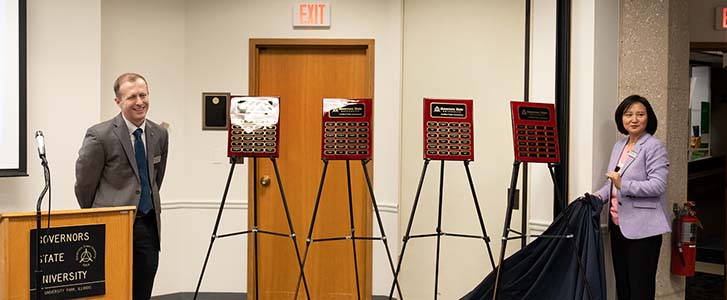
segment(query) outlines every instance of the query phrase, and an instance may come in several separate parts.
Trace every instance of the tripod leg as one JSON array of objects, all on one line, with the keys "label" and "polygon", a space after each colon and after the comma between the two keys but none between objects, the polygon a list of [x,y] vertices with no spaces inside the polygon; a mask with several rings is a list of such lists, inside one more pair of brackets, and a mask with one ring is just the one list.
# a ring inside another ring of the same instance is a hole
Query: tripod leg
[{"label": "tripod leg", "polygon": [[324,165],[320,182],[317,194],[316,201],[308,233],[306,240],[306,246],[303,257],[301,265],[301,273],[298,280],[298,284],[296,286],[295,298],[297,299],[297,297],[299,290],[300,282],[304,276],[304,269],[312,239],[312,235],[319,206],[321,198],[322,190],[324,185],[328,164],[328,159],[323,159]]},{"label": "tripod leg", "polygon": [[234,170],[236,165],[234,161],[232,161],[223,196],[220,205],[214,227],[207,253],[205,259],[198,281],[197,287],[196,287],[193,299],[196,300],[206,268],[217,233],[223,210],[225,204]]},{"label": "tripod leg", "polygon": [[[527,162],[522,162],[522,172],[523,176],[521,182],[522,191],[521,204],[521,231],[525,236],[521,240],[521,245],[520,249],[526,248],[527,242],[527,237],[529,225],[528,222],[529,221],[528,216],[528,173],[529,171]],[[529,7],[530,0],[527,0],[527,4]]]},{"label": "tripod leg", "polygon": [[443,191],[444,173],[444,167],[445,161],[441,159],[440,178],[438,208],[438,218],[436,231],[437,235],[436,255],[435,278],[435,284],[434,299],[436,300],[438,297],[438,283],[439,273],[441,240],[442,232],[441,228],[442,220]]},{"label": "tripod leg", "polygon": [[515,191],[519,170],[520,162],[516,160],[513,164],[512,174],[507,206],[506,216],[505,221],[501,243],[501,249],[499,257],[496,275],[495,286],[493,293],[493,300],[497,300],[497,293],[499,288],[501,271],[505,253],[511,221],[514,198],[515,198]]},{"label": "tripod leg", "polygon": [[583,281],[586,286],[586,290],[589,297],[589,299],[594,299],[592,290],[587,278],[585,271],[583,267],[580,255],[580,251],[574,237],[569,233],[573,231],[570,225],[570,220],[571,214],[565,214],[566,220],[565,235],[571,242],[572,247],[574,256],[577,261],[577,266],[579,271],[580,277],[581,275]]},{"label": "tripod leg", "polygon": [[469,161],[464,161],[465,170],[468,178],[471,191],[473,196],[474,202],[483,236],[487,249],[493,270],[495,267],[494,261],[491,248],[489,243],[490,239],[487,234],[482,214],[476,194],[471,174],[469,167]]},{"label": "tripod leg", "polygon": [[353,212],[352,195],[351,184],[350,165],[350,161],[346,160],[347,187],[348,194],[349,212],[350,230],[352,246],[353,254],[353,258],[355,274],[357,293],[358,299],[361,300],[360,288],[360,284],[358,271],[357,256],[355,236],[355,226]]},{"label": "tripod leg", "polygon": [[311,300],[307,281],[304,272],[303,265],[302,265],[300,252],[297,244],[296,237],[288,206],[283,187],[277,163],[275,157],[270,157],[271,161],[273,165],[284,208],[287,219],[288,224],[291,235],[292,242],[296,253],[298,263],[306,294],[307,299]]},{"label": "tripod leg", "polygon": [[553,163],[549,163],[548,166],[549,171],[554,185],[555,191],[555,196],[556,198],[561,212],[565,211],[564,203],[561,200],[561,192],[557,183],[555,172],[554,167],[555,169],[555,165]]},{"label": "tripod leg", "polygon": [[[382,236],[382,239],[385,249],[392,274],[393,275],[395,271],[391,254],[390,250],[388,246],[387,238],[385,233],[383,224],[373,190],[372,184],[370,178],[366,165],[368,161],[362,159],[362,167],[372,202],[373,207],[375,214],[377,218],[379,229]],[[402,298],[401,291],[397,284],[398,291],[400,300]]]},{"label": "tripod leg", "polygon": [[581,257],[580,257],[578,248],[574,238],[570,238],[572,247],[574,253],[574,257],[576,258],[580,276],[582,277],[583,282],[586,286],[586,290],[589,297],[589,299],[594,299],[592,290],[590,285],[586,274],[581,261]]},{"label": "tripod leg", "polygon": [[399,291],[399,300],[403,300],[403,297],[401,293],[400,287],[397,280],[401,267],[410,233],[419,199],[425,176],[426,172],[428,166],[430,161],[429,159],[425,159],[425,161],[421,173],[413,205],[408,222],[406,231],[403,237],[402,242],[403,242],[396,269],[394,273],[394,277],[388,298],[392,299],[395,286]]},{"label": "tripod leg", "polygon": [[258,200],[257,181],[258,175],[257,160],[256,156],[253,160],[253,188],[254,192],[253,197],[253,229],[254,251],[254,269],[255,275],[254,279],[255,283],[255,299],[258,300],[259,298],[259,263],[258,224]]}]

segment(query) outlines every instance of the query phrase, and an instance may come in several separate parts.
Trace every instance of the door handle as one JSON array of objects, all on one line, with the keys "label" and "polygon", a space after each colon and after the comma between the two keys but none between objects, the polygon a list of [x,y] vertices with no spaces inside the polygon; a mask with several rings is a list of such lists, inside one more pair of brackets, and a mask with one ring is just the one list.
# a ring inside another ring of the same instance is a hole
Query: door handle
[{"label": "door handle", "polygon": [[270,185],[270,181],[271,181],[269,176],[265,175],[263,175],[260,179],[260,183],[261,185],[266,187]]}]

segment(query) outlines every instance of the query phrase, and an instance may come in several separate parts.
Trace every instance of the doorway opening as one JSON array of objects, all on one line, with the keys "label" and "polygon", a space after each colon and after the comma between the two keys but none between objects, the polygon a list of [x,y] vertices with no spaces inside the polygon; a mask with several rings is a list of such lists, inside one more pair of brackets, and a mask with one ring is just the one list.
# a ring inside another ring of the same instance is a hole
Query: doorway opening
[{"label": "doorway opening", "polygon": [[689,123],[688,168],[687,201],[693,201],[696,205],[697,214],[702,226],[697,229],[697,256],[696,273],[694,277],[687,277],[685,300],[713,299],[720,294],[724,300],[725,290],[725,223],[727,197],[725,193],[727,164],[725,160],[725,145],[727,130],[727,61],[726,55],[727,43],[692,43],[690,51],[690,90]]}]

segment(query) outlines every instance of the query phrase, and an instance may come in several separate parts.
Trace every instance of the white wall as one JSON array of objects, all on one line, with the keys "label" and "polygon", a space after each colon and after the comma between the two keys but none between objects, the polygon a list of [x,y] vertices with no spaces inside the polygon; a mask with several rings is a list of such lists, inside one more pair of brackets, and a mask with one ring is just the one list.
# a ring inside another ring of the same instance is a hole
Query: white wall
[{"label": "white wall", "polygon": [[[599,188],[603,181],[611,149],[618,135],[613,119],[613,112],[620,101],[618,97],[618,53],[619,47],[618,14],[619,2],[615,1],[582,0],[572,2],[571,45],[570,121],[569,186],[568,197],[569,201]],[[555,71],[555,56],[556,8],[554,0],[533,2],[531,73],[531,100],[537,102],[554,103]],[[530,164],[529,233],[540,234],[552,221],[552,195],[553,183],[544,164]],[[607,290],[614,290],[610,255],[610,251],[606,251]],[[607,234],[603,237],[609,250]],[[609,293],[610,300],[614,298],[613,293]]]},{"label": "white wall", "polygon": [[[544,0],[542,1],[532,1],[531,14],[531,45],[530,102],[555,103],[555,50],[556,28],[556,0]],[[553,181],[545,164],[529,164],[528,193],[529,197],[528,202],[528,233],[533,234],[541,234],[553,220]]]},{"label": "white wall", "polygon": [[[506,198],[512,164],[509,100],[522,100],[524,4],[517,1],[445,1],[423,0],[331,1],[332,27],[326,30],[293,30],[291,25],[292,1],[178,0],[143,1],[29,0],[28,132],[45,130],[54,181],[54,209],[77,208],[73,193],[74,163],[86,127],[117,114],[111,84],[118,74],[129,71],[143,73],[149,81],[151,96],[150,120],[170,123],[170,153],[167,177],[162,190],[164,231],[162,259],[154,295],[190,291],[195,288],[228,171],[224,150],[225,132],[201,131],[201,92],[210,91],[247,92],[248,38],[373,38],[376,42],[375,99],[379,99],[375,113],[376,147],[375,190],[393,253],[398,253],[400,238],[407,224],[422,165],[422,97],[468,98],[475,99],[476,161],[470,165],[495,258],[499,253]],[[616,103],[614,74],[617,45],[617,7],[600,1],[575,1],[574,6],[573,84],[573,123],[583,127],[572,132],[571,141],[586,143],[572,152],[572,195],[577,195],[598,185],[615,135],[611,118]],[[456,298],[467,292],[491,270],[482,241],[443,237],[442,246],[440,298]],[[554,102],[555,1],[533,1],[531,101]],[[246,291],[245,237],[217,240],[202,291],[237,292]],[[443,231],[478,234],[479,227],[463,167],[455,162],[446,166]],[[402,288],[409,299],[431,298],[433,291],[434,239],[410,240],[401,275]],[[33,146],[28,149],[30,177],[0,179],[0,211],[32,211],[43,181]],[[529,223],[532,231],[543,230],[552,218],[552,182],[544,165],[531,163]],[[439,162],[430,165],[412,233],[435,232]],[[219,232],[238,230],[247,227],[246,171],[237,171]],[[373,294],[387,294],[392,280],[381,243],[374,243]],[[519,230],[520,211],[514,211],[512,227]],[[520,249],[517,242],[509,243],[508,254]],[[34,145],[30,133],[27,145]]]},{"label": "white wall", "polygon": [[615,1],[595,1],[594,14],[594,33],[595,37],[593,78],[594,82],[593,92],[592,123],[593,121],[592,135],[595,137],[592,142],[592,158],[593,164],[591,176],[584,176],[584,180],[590,179],[592,191],[598,188],[603,184],[611,149],[620,135],[617,130],[613,115],[618,105],[621,101],[618,97],[618,67],[619,45],[619,4]]},{"label": "white wall", "polygon": [[[498,257],[513,158],[509,101],[522,98],[523,86],[524,6],[521,1],[417,1],[405,1],[404,10],[403,127],[402,183],[401,212],[399,216],[401,232],[405,231],[423,164],[422,155],[422,102],[424,97],[474,99],[475,160],[470,167],[489,236],[494,258]],[[470,291],[484,276],[492,270],[483,240],[443,237],[441,247],[439,289],[439,299],[456,299]],[[451,233],[482,234],[462,162],[448,162],[445,167],[442,230]],[[401,284],[405,297],[412,299],[432,298],[434,290],[436,238],[409,240],[402,267]],[[433,233],[437,224],[438,190],[441,163],[433,161],[429,167],[417,209],[411,234]],[[514,211],[513,228],[519,228],[519,211]],[[515,241],[508,246],[510,254],[519,247]]]},{"label": "white wall", "polygon": [[[103,23],[102,55],[103,93],[107,97],[102,104],[103,120],[119,112],[114,104],[111,84],[118,74],[129,71],[138,72],[146,76],[150,86],[151,102],[149,118],[158,122],[165,121],[170,124],[170,155],[162,193],[163,207],[163,240],[161,262],[154,295],[194,290],[203,261],[229,169],[225,149],[226,133],[222,131],[201,131],[201,92],[225,91],[246,95],[248,79],[248,40],[252,38],[375,38],[375,89],[374,98],[378,100],[375,113],[375,153],[374,186],[392,251],[397,252],[397,211],[400,181],[399,157],[400,149],[401,1],[330,1],[332,18],[330,29],[304,30],[292,28],[292,6],[298,1],[204,1],[200,0],[124,1],[102,1]],[[201,291],[236,292],[246,291],[246,237],[219,239],[215,244],[210,264]],[[235,174],[219,233],[247,228],[246,165]],[[382,243],[374,242],[373,294],[387,294],[391,281],[391,275]]]},{"label": "white wall", "polygon": [[[594,167],[592,158],[593,154],[592,147],[594,139],[601,138],[593,135],[593,124],[592,120],[594,113],[593,108],[594,104],[595,68],[595,4],[593,0],[575,1],[572,7],[573,20],[572,24],[571,59],[570,123],[569,176],[569,191],[567,197],[569,201],[597,188],[591,186],[590,180],[586,180],[591,174]],[[612,90],[615,94],[617,86],[614,85]]]},{"label": "white wall", "polygon": [[27,139],[28,177],[0,179],[0,212],[23,211],[34,211],[37,199],[44,185],[44,178],[33,136],[36,130],[42,130],[46,138],[47,157],[52,177],[52,204],[54,209],[74,209],[78,207],[73,191],[75,159],[87,126],[97,121],[99,116],[100,34],[100,3],[92,0],[36,0],[27,2]]},{"label": "white wall", "polygon": [[[618,97],[619,5],[618,1],[583,0],[573,2],[572,40],[571,51],[572,58],[571,79],[571,115],[570,152],[569,199],[572,200],[586,193],[595,191],[603,184],[609,157],[613,144],[619,135],[614,123],[613,114],[620,100]],[[605,243],[605,255],[607,282],[607,291],[615,291],[615,286],[611,264],[610,245],[606,227],[602,225],[602,232]],[[606,224],[606,208],[602,212],[602,224]],[[615,293],[608,293],[609,299],[615,299]]]},{"label": "white wall", "polygon": [[[570,167],[568,199],[572,200],[599,187],[602,182],[611,148],[618,135],[613,122],[613,112],[620,101],[617,97],[618,61],[618,2],[584,0],[572,2],[571,46],[570,141]],[[556,6],[554,0],[533,1],[531,28],[531,101],[538,102],[554,103],[555,87],[555,64]],[[530,194],[538,199],[530,199],[529,224],[531,233],[536,234],[542,231],[552,220],[553,184],[545,164],[530,164]]]},{"label": "white wall", "polygon": [[[197,193],[210,194],[207,201],[218,197],[212,191],[220,190],[226,176],[226,171],[213,173],[206,169],[196,170],[187,166],[206,162],[217,154],[190,151],[187,138],[187,130],[199,129],[188,115],[193,99],[198,101],[199,97],[191,97],[185,94],[186,58],[186,2],[173,0],[151,1],[108,1],[102,1],[102,79],[101,120],[109,119],[119,113],[119,109],[114,102],[113,83],[117,76],[126,72],[135,72],[144,75],[148,81],[150,92],[150,106],[148,118],[157,122],[169,122],[170,147],[166,177],[161,190],[162,210],[162,250],[154,295],[193,290],[196,285],[184,278],[198,276],[204,254],[189,251],[207,244],[216,213],[205,210],[195,213],[193,208],[172,205]],[[246,283],[236,274],[244,274],[243,251],[241,239],[218,242],[206,282],[226,284],[233,290],[239,291]],[[242,189],[233,189],[232,199],[238,199]],[[225,266],[231,276],[221,276],[221,266]],[[229,222],[224,222],[222,228],[231,231]],[[239,200],[231,205],[234,209],[241,206]],[[227,260],[222,264],[215,263],[223,257]],[[205,140],[200,145],[213,144]],[[247,225],[235,222],[238,227]]]},{"label": "white wall", "polygon": [[619,102],[618,95],[618,2],[585,0],[573,2],[571,90],[571,129],[570,184],[569,199],[574,199],[588,192],[596,191],[603,184],[611,148],[618,135],[613,118],[613,114]]}]

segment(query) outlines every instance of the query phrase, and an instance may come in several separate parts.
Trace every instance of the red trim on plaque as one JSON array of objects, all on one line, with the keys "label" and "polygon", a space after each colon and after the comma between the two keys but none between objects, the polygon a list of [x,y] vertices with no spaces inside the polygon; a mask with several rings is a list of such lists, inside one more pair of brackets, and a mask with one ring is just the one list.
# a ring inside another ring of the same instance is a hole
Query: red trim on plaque
[{"label": "red trim on plaque", "polygon": [[423,159],[439,160],[462,161],[474,161],[474,137],[473,114],[473,100],[469,99],[436,99],[424,98],[423,135]]},{"label": "red trim on plaque", "polygon": [[227,125],[228,131],[228,141],[227,145],[228,157],[279,157],[280,130],[279,105],[279,97],[264,97],[230,96],[230,117]]},{"label": "red trim on plaque", "polygon": [[366,160],[372,158],[373,150],[373,128],[372,124],[373,106],[372,99],[354,99],[332,98],[323,98],[323,103],[321,151],[321,158],[329,160]]},{"label": "red trim on plaque", "polygon": [[513,143],[515,160],[523,162],[554,163],[560,163],[560,153],[554,104],[529,102],[511,101],[511,107],[513,138]]}]

